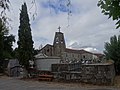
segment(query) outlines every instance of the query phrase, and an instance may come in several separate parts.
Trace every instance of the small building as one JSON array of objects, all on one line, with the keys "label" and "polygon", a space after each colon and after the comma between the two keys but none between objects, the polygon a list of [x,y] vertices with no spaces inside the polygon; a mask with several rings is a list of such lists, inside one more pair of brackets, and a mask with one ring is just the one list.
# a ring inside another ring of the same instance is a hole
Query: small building
[{"label": "small building", "polygon": [[20,74],[21,68],[18,60],[16,59],[10,59],[8,63],[8,68],[7,66],[8,70],[8,75],[13,77],[17,77],[21,75]]},{"label": "small building", "polygon": [[61,60],[60,57],[52,56],[46,56],[45,54],[41,53],[37,54],[39,55],[35,55],[35,65],[37,70],[44,71],[51,71],[51,65],[54,64],[60,63]]}]

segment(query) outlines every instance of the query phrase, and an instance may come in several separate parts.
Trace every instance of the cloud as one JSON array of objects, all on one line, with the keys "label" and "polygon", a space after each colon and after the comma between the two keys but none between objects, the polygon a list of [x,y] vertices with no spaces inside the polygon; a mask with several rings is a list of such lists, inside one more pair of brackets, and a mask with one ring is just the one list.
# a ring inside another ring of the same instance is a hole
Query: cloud
[{"label": "cloud", "polygon": [[[37,8],[37,15],[34,21],[33,21],[31,17],[35,10],[35,7],[29,10],[32,4],[31,5],[31,0],[29,1],[26,0],[26,4],[27,3],[30,20],[32,31],[33,38],[34,42],[34,47],[37,48],[42,44],[44,45],[48,43],[52,44],[54,39],[54,35],[57,30],[58,32],[58,26],[61,26],[61,31],[64,33],[67,46],[68,47],[71,45],[71,48],[77,47],[79,48],[83,47],[96,49],[102,52],[104,48],[104,43],[109,41],[109,38],[114,35],[118,35],[119,31],[117,30],[115,30],[115,23],[110,19],[102,14],[100,8],[97,7],[97,0],[71,0],[71,6],[72,16],[69,17],[69,21],[68,18],[68,13],[67,11],[68,9],[63,2],[68,1],[66,0],[36,0]],[[17,40],[17,35],[19,24],[19,16],[21,5],[24,1],[25,0],[19,1],[21,0],[14,1],[16,0],[11,0],[11,2],[13,9],[11,14],[9,14],[9,15],[13,21],[11,22],[13,29],[9,32],[15,34]],[[58,2],[61,2],[61,7],[60,5]],[[48,1],[51,1],[49,4]],[[73,45],[72,45],[73,43],[75,44]],[[69,23],[69,27],[68,25]]]},{"label": "cloud", "polygon": [[87,45],[83,45],[77,42],[72,43],[70,46],[67,46],[72,49],[80,50],[83,49],[90,52],[97,53],[102,53],[102,51],[101,51],[95,47],[91,45],[85,44]]},{"label": "cloud", "polygon": [[95,48],[91,47],[86,47],[88,48],[84,48],[84,50],[94,53],[104,53],[102,52],[101,52]]},{"label": "cloud", "polygon": [[60,12],[69,12],[71,4],[68,0],[48,0],[50,1],[43,2],[42,5],[44,8],[48,8],[53,11],[57,14]]}]

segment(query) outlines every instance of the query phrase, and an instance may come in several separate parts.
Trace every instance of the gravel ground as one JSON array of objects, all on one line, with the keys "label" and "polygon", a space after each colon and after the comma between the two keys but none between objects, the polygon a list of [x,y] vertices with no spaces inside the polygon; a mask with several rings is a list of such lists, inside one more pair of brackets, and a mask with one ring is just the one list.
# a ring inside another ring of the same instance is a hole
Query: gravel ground
[{"label": "gravel ground", "polygon": [[66,83],[50,82],[39,81],[41,82],[37,81],[31,80],[20,80],[16,78],[7,77],[3,76],[4,77],[0,77],[0,90],[120,90],[119,88],[112,87],[108,86],[110,87],[106,86],[108,87],[104,86],[105,87],[101,86],[88,85],[76,83]]}]

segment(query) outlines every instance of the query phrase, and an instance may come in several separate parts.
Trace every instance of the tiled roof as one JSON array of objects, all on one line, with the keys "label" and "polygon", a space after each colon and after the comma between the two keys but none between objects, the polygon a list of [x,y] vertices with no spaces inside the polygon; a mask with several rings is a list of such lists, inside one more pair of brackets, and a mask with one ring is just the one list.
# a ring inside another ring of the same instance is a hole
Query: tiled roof
[{"label": "tiled roof", "polygon": [[98,57],[103,57],[104,55],[105,54],[98,53],[94,53],[94,55],[96,55]]},{"label": "tiled roof", "polygon": [[84,50],[80,50],[70,49],[66,48],[65,52],[71,53],[75,53],[82,54],[87,53],[92,54],[92,53]]},{"label": "tiled roof", "polygon": [[89,52],[85,50],[79,50],[81,54],[87,53],[92,54],[94,53],[90,52]]},{"label": "tiled roof", "polygon": [[48,46],[53,47],[53,45],[47,44],[42,48],[41,47],[40,51],[44,49],[44,48]]},{"label": "tiled roof", "polygon": [[48,46],[54,47],[52,46],[54,45],[49,44],[45,45]]}]

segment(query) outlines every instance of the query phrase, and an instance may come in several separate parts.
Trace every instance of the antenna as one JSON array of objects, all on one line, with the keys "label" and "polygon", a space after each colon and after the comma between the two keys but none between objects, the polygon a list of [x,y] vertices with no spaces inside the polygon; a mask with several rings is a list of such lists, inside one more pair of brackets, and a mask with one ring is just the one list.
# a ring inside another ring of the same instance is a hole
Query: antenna
[{"label": "antenna", "polygon": [[68,8],[68,19],[67,17],[68,21],[68,26],[67,27],[71,26],[70,25],[70,16],[72,15],[71,6],[71,0],[68,0],[67,6]]}]

